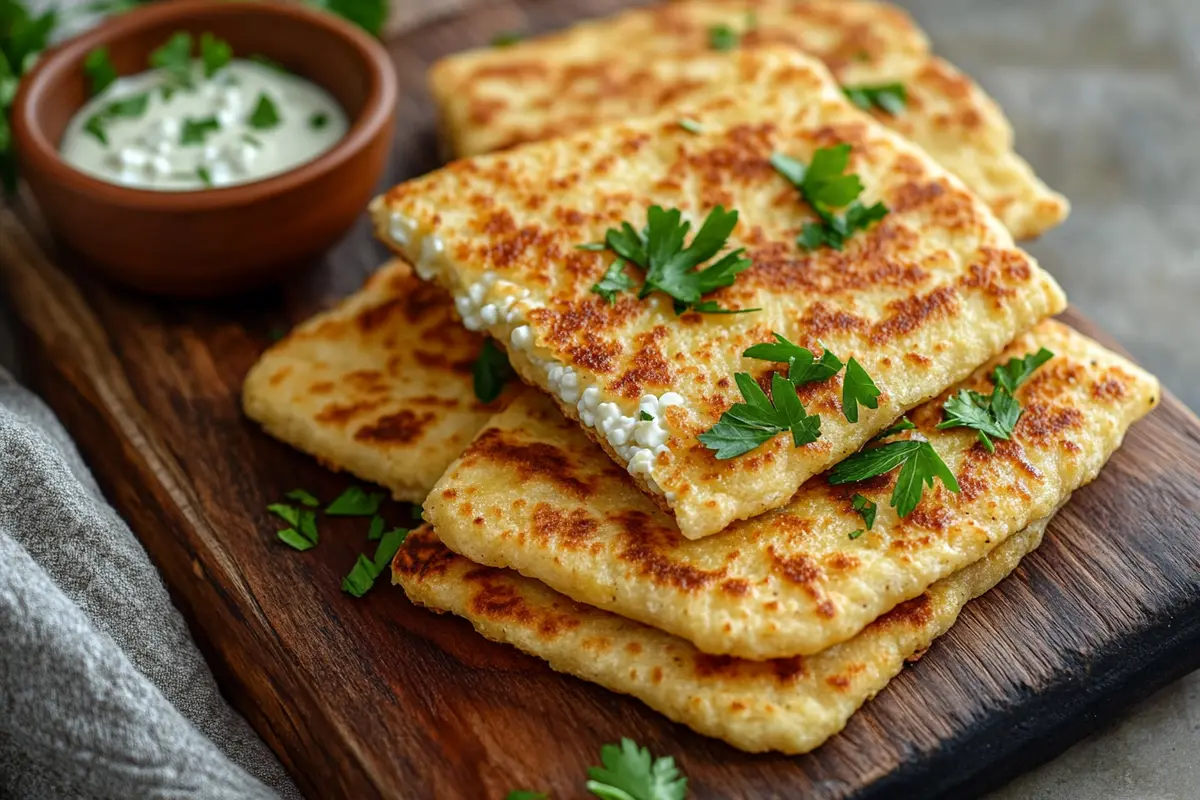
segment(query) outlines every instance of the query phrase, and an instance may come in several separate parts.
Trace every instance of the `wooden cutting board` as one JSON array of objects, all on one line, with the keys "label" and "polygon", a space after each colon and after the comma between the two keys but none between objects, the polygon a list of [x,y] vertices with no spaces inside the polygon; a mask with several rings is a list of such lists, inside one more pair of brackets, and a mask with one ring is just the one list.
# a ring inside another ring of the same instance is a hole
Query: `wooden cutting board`
[{"label": "wooden cutting board", "polygon": [[[1200,422],[1172,396],[1135,429],[1096,483],[1079,492],[1054,522],[1044,544],[1008,580],[966,609],[957,626],[851,721],[844,733],[806,757],[750,756],[676,726],[633,700],[554,673],[535,659],[481,639],[465,623],[412,608],[400,591],[382,585],[361,601],[340,593],[340,580],[366,545],[362,520],[324,520],[322,545],[302,555],[277,545],[266,505],[299,486],[330,500],[350,483],[261,433],[239,411],[240,380],[274,335],[356,288],[384,256],[363,224],[321,263],[299,271],[290,286],[222,302],[167,302],[140,296],[91,280],[49,242],[34,211],[20,205],[0,211],[0,284],[24,323],[27,376],[72,432],[108,496],[144,541],[211,662],[226,694],[273,747],[310,798],[502,798],[510,788],[548,789],[555,798],[581,797],[585,767],[596,763],[599,746],[627,735],[678,760],[698,798],[960,798],[978,793],[1053,756],[1134,701],[1200,665]],[[423,69],[438,55],[486,42],[497,29],[545,30],[619,6],[619,0],[502,2],[401,35],[390,43],[404,86],[392,182],[435,166],[434,116],[423,85]],[[1095,336],[1097,330],[1072,311],[1065,319]]]}]

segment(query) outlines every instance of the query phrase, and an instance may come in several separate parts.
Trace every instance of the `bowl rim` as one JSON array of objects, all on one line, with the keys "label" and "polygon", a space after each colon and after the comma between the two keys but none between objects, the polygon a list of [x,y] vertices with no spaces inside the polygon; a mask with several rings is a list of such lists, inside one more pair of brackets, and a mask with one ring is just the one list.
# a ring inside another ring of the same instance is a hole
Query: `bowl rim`
[{"label": "bowl rim", "polygon": [[[170,0],[143,6],[116,16],[81,34],[61,42],[43,54],[31,72],[22,78],[12,109],[12,123],[20,169],[26,175],[37,172],[59,184],[66,184],[97,202],[138,210],[177,212],[204,211],[257,203],[286,193],[327,176],[347,165],[391,120],[398,98],[398,76],[383,45],[357,26],[332,14],[292,3],[265,0]],[[34,111],[51,89],[51,82],[97,46],[110,44],[129,35],[176,20],[186,20],[198,12],[274,14],[291,18],[351,45],[361,55],[369,82],[367,100],[341,140],[320,156],[284,173],[244,184],[191,191],[167,192],[121,186],[87,175],[68,164],[50,141]]]}]

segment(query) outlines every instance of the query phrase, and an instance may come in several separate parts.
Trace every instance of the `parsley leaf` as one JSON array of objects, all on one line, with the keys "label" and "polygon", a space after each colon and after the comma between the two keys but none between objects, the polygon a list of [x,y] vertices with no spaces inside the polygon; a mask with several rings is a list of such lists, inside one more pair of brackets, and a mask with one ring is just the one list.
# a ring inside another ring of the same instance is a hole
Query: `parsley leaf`
[{"label": "parsley leaf", "polygon": [[1054,357],[1053,353],[1043,346],[1037,353],[1029,354],[1021,358],[1010,359],[1006,364],[997,367],[993,373],[993,379],[996,385],[1005,389],[1011,394],[1015,393],[1018,387],[1026,381],[1036,369]]},{"label": "parsley leaf", "polygon": [[641,748],[629,738],[622,738],[620,745],[606,744],[601,749],[602,767],[592,767],[588,769],[587,790],[603,800],[684,800],[687,789],[687,778],[682,776],[671,757],[653,758],[648,748]]},{"label": "parsley leaf", "polygon": [[905,110],[907,103],[907,94],[904,85],[898,82],[888,84],[849,86],[843,88],[846,97],[855,105],[864,110],[869,111],[874,107],[878,107],[890,115],[897,116]]},{"label": "parsley leaf", "polygon": [[117,80],[118,74],[109,56],[107,47],[101,46],[89,52],[83,61],[83,70],[88,79],[92,96],[100,94],[110,85]]},{"label": "parsley leaf", "polygon": [[307,0],[310,4],[339,16],[359,26],[374,36],[379,37],[388,18],[389,6],[387,0]]},{"label": "parsley leaf", "polygon": [[285,494],[285,498],[299,502],[306,506],[315,508],[320,505],[319,501],[314,495],[307,491],[302,489],[296,489]]},{"label": "parsley leaf", "polygon": [[327,126],[329,119],[328,114],[321,112],[316,112],[309,117],[308,124],[311,130],[321,130]]},{"label": "parsley leaf", "polygon": [[314,543],[310,541],[293,528],[287,528],[277,532],[277,538],[294,549],[302,552],[310,549],[314,547]]},{"label": "parsley leaf", "polygon": [[797,386],[826,380],[840,371],[843,365],[840,359],[828,349],[824,350],[820,360],[816,360],[814,354],[809,350],[794,344],[778,333],[772,332],[777,341],[773,344],[767,343],[752,346],[743,352],[743,356],[756,359],[788,363],[789,367],[788,379]]},{"label": "parsley leaf", "polygon": [[877,509],[877,504],[864,496],[856,493],[852,498],[852,508],[861,515],[869,531],[872,527],[876,517]]},{"label": "parsley leaf", "polygon": [[170,78],[173,83],[185,88],[192,88],[192,68],[191,53],[193,41],[191,34],[181,31],[173,34],[167,42],[152,52],[149,57],[149,63],[152,67],[164,70]]},{"label": "parsley leaf", "polygon": [[738,47],[740,40],[740,36],[729,24],[717,24],[709,27],[708,32],[708,41],[710,49],[722,52],[728,52]]},{"label": "parsley leaf", "polygon": [[864,535],[865,531],[864,529],[858,529],[849,533],[849,539],[854,540]]},{"label": "parsley leaf", "polygon": [[933,486],[936,477],[951,491],[957,493],[960,489],[955,477],[929,442],[914,439],[893,442],[858,452],[839,463],[829,472],[829,484],[837,485],[862,481],[889,472],[899,466],[901,470],[890,499],[890,505],[896,508],[900,517],[905,517],[915,509],[922,497],[924,485]]},{"label": "parsley leaf", "polygon": [[248,120],[248,124],[253,128],[260,130],[266,130],[276,127],[281,121],[278,111],[273,101],[264,93],[260,93],[255,106]]},{"label": "parsley leaf", "polygon": [[382,538],[384,532],[385,520],[380,515],[375,515],[371,520],[368,531],[368,541],[376,541]]},{"label": "parsley leaf", "polygon": [[104,145],[108,145],[108,141],[106,131],[104,127],[104,119],[102,115],[96,114],[89,118],[85,123],[82,130],[91,135]]},{"label": "parsley leaf", "polygon": [[503,391],[505,384],[515,375],[505,351],[496,346],[493,339],[487,338],[472,368],[474,393],[481,403],[489,403],[497,399]]},{"label": "parsley leaf", "polygon": [[852,356],[847,363],[845,375],[843,379],[843,412],[847,420],[853,423],[857,423],[859,418],[858,409],[859,404],[871,409],[878,409],[878,398],[881,392],[874,383],[872,379]]},{"label": "parsley leaf", "polygon": [[[607,229],[605,244],[625,261],[645,269],[645,278],[638,295],[642,299],[655,290],[661,291],[674,299],[676,314],[691,310],[703,313],[737,313],[720,307],[713,301],[700,302],[703,295],[732,284],[737,276],[752,264],[743,256],[744,248],[733,250],[703,269],[697,269],[703,263],[717,256],[737,224],[738,213],[718,206],[710,211],[689,246],[683,244],[691,224],[683,221],[679,209],[666,210],[659,206],[651,206],[647,213],[647,224],[642,231],[636,231],[629,222],[622,222],[620,228]],[[591,245],[580,245],[584,249],[591,249]]]},{"label": "parsley leaf", "polygon": [[713,428],[698,435],[698,439],[709,449],[714,450],[716,459],[724,460],[743,455],[783,432],[791,430],[794,446],[798,447],[816,441],[820,435],[820,416],[807,414],[796,393],[794,384],[778,373],[772,374],[772,401],[748,373],[736,373],[735,379],[745,402],[735,404],[723,414]]},{"label": "parsley leaf", "polygon": [[196,172],[197,176],[206,187],[212,187],[214,184],[211,174],[208,168],[204,165],[197,167]]},{"label": "parsley leaf", "polygon": [[341,588],[345,592],[359,598],[363,597],[372,587],[376,578],[386,570],[390,562],[408,535],[408,530],[397,528],[385,534],[376,549],[373,559],[363,554],[359,554],[351,571],[343,580]]},{"label": "parsley leaf", "polygon": [[1013,396],[1013,392],[1032,375],[1035,370],[1053,357],[1053,353],[1043,347],[1036,353],[1028,354],[1022,358],[1014,358],[1005,364],[997,367],[993,372],[994,390],[989,396],[972,390],[961,389],[943,404],[944,420],[936,426],[940,429],[963,427],[974,429],[979,440],[990,454],[995,451],[992,439],[1009,440],[1023,411],[1020,405]]},{"label": "parsley leaf", "polygon": [[[618,257],[609,267],[599,282],[592,286],[591,291],[601,296],[610,304],[615,304],[617,294],[623,291],[632,290],[635,286],[634,280],[625,274],[626,262]],[[580,245],[579,249],[585,249],[587,246]],[[600,249],[604,249],[603,244]]]},{"label": "parsley leaf", "polygon": [[644,421],[652,421],[656,418],[644,410],[639,412],[639,420]]},{"label": "parsley leaf", "polygon": [[908,430],[916,429],[916,425],[907,419],[907,417],[902,417],[897,423],[877,434],[867,442],[872,443]]},{"label": "parsley leaf", "polygon": [[347,489],[326,508],[325,513],[331,516],[361,516],[368,517],[376,514],[385,497],[385,493],[368,493],[358,486],[352,486]]},{"label": "parsley leaf", "polygon": [[190,117],[186,117],[181,128],[179,144],[183,146],[203,144],[208,135],[221,130],[221,125],[216,116],[210,116],[198,119]]},{"label": "parsley leaf", "polygon": [[[844,143],[834,147],[817,149],[808,167],[783,153],[774,153],[769,161],[777,172],[799,189],[803,198],[813,209],[821,221],[805,223],[796,241],[807,250],[814,250],[825,245],[841,251],[846,239],[858,230],[863,230],[887,215],[888,209],[881,203],[864,207],[857,199],[865,188],[856,174],[843,174],[849,163],[850,145]],[[845,216],[838,216],[832,209],[848,205]]]},{"label": "parsley leaf", "polygon": [[518,43],[524,39],[524,35],[516,31],[502,31],[495,34],[490,41],[490,45],[495,48],[505,48],[510,47]]},{"label": "parsley leaf", "polygon": [[226,41],[216,38],[212,33],[204,32],[200,40],[200,55],[205,78],[212,78],[217,72],[231,61],[233,55],[231,46]]},{"label": "parsley leaf", "polygon": [[290,526],[289,530],[297,531],[311,545],[316,545],[319,540],[319,533],[316,524],[316,517],[313,511],[279,503],[268,505],[267,510],[280,518]]},{"label": "parsley leaf", "polygon": [[695,134],[699,134],[703,133],[703,127],[700,122],[694,119],[685,117],[680,119],[678,123],[681,128],[690,133]]},{"label": "parsley leaf", "polygon": [[549,800],[549,796],[541,792],[529,790],[512,790],[506,795],[505,800]]}]

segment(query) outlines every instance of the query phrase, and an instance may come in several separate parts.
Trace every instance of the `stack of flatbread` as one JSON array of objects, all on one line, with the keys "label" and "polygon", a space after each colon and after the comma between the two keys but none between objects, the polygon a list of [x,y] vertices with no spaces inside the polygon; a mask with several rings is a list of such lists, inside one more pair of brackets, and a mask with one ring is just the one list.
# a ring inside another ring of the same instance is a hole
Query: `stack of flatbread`
[{"label": "stack of flatbread", "polygon": [[[468,618],[482,634],[543,658],[555,668],[638,698],[673,719],[747,751],[808,752],[841,729],[853,712],[952,625],[963,606],[1006,576],[1038,544],[1048,521],[1076,489],[1094,479],[1132,424],[1158,402],[1158,383],[1135,365],[1049,317],[1065,309],[1063,291],[1012,239],[1040,233],[1065,218],[1067,205],[1012,150],[1010,130],[997,107],[974,82],[937,57],[903,11],[876,3],[686,0],[584,24],[542,39],[450,57],[431,76],[447,143],[463,160],[394,188],[371,205],[377,233],[399,256],[361,291],[269,350],[246,380],[246,411],[280,439],[424,505],[425,525],[411,533],[393,562],[393,578],[415,603]],[[652,206],[678,210],[695,232],[716,206],[739,212],[723,253],[741,248],[752,265],[704,298],[737,315],[680,309],[660,292],[593,292],[613,265],[606,232],[629,221],[634,236]],[[796,237],[818,214],[771,163],[777,152],[809,164],[817,150],[845,144],[866,206],[883,202],[888,214],[835,247],[802,248]],[[799,446],[787,430],[735,457],[721,458],[700,437],[744,401],[739,372],[777,398],[783,385],[820,424],[820,437]],[[921,500],[903,514],[890,503],[903,470],[835,486],[827,472],[848,457],[894,442],[928,443],[951,474],[917,489]],[[1053,352],[1012,393],[1021,411],[1010,437],[985,440],[973,428],[941,426],[949,398],[998,393],[996,369],[1044,349]],[[743,353],[777,340],[858,363],[878,389],[875,407],[846,408],[847,371],[800,384],[780,383],[787,368]],[[470,368],[487,335],[503,348],[522,382],[488,405],[475,399]],[[902,85],[904,107],[863,111],[844,89]]]}]

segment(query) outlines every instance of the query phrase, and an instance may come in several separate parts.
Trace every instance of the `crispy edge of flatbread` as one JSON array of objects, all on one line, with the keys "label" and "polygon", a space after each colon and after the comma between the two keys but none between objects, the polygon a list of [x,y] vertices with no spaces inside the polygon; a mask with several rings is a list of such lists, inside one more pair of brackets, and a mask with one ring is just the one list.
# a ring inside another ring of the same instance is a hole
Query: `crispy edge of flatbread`
[{"label": "crispy edge of flatbread", "polygon": [[466,618],[483,637],[512,646],[546,661],[553,669],[635,697],[674,721],[748,752],[778,751],[794,755],[811,751],[842,730],[852,715],[953,625],[965,604],[993,587],[1015,569],[1021,558],[1040,544],[1049,516],[1018,532],[976,563],[934,584],[922,595],[895,608],[852,639],[812,656],[756,661],[702,654],[686,641],[623,617],[572,601],[536,581],[509,570],[481,567],[447,549],[428,525],[413,532],[392,562],[392,578],[415,604]]}]

